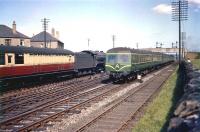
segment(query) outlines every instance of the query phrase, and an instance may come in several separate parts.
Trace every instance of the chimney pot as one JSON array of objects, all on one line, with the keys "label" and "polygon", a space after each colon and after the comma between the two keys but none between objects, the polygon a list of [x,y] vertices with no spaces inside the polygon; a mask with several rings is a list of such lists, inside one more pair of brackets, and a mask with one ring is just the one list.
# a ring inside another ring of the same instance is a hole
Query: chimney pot
[{"label": "chimney pot", "polygon": [[59,39],[59,31],[56,31],[56,38]]},{"label": "chimney pot", "polygon": [[56,29],[52,28],[52,36],[55,37],[55,30]]},{"label": "chimney pot", "polygon": [[17,33],[16,28],[16,24],[14,20],[13,23],[13,33],[16,34]]}]

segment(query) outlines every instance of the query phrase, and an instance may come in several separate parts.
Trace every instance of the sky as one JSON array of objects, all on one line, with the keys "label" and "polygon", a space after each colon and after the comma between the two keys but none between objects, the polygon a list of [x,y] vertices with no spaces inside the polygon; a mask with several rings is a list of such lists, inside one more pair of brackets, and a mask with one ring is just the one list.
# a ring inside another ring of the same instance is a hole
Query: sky
[{"label": "sky", "polygon": [[[171,4],[172,0],[0,0],[1,13],[0,18],[0,23],[12,27],[13,20],[15,20],[17,25],[17,31],[18,31],[30,37],[39,33],[43,30],[42,27],[41,19],[47,18],[51,21],[48,24],[48,31],[50,34],[52,28],[59,32],[59,40],[64,42],[64,48],[72,51],[93,50],[107,51],[113,47],[112,35],[115,35],[115,47],[127,47],[136,48],[137,43],[139,48],[153,48],[156,46],[156,42],[165,44],[162,47],[171,47],[171,43],[178,41],[178,22],[172,21],[171,8]],[[186,32],[187,43],[186,46],[189,50],[195,51],[200,51],[200,0],[189,0],[188,20],[183,22],[182,23],[182,31]],[[90,39],[89,46],[88,45],[88,39]]]}]

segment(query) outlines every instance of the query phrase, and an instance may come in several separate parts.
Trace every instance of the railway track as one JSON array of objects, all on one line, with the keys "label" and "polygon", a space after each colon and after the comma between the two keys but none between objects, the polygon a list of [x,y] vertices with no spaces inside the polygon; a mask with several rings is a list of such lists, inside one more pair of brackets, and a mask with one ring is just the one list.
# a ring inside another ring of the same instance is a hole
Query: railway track
[{"label": "railway track", "polygon": [[[5,97],[8,99],[1,100],[1,106],[0,110],[1,114],[1,120],[3,120],[27,111],[29,111],[33,109],[41,106],[47,103],[55,101],[59,99],[65,98],[71,96],[75,94],[79,91],[81,90],[88,89],[100,83],[100,81],[101,83],[100,76],[89,80],[88,79],[82,80],[77,80],[74,82],[67,83],[62,85],[54,86],[53,88],[53,86],[49,88],[41,91],[39,90],[41,92],[36,92],[31,94],[27,93],[29,94],[27,96],[26,91],[23,96],[18,96],[9,100],[7,100],[11,97]],[[102,79],[105,79],[106,77],[107,76],[103,76]],[[31,92],[32,92],[31,88],[30,91]]]},{"label": "railway track", "polygon": [[56,102],[50,103],[49,103],[38,108],[16,116],[0,122],[1,127],[0,131],[20,131],[31,130],[35,128],[52,120],[55,120],[58,116],[62,116],[64,114],[70,116],[68,115],[74,114],[81,111],[81,109],[83,109],[92,103],[96,102],[103,98],[109,94],[111,94],[116,91],[118,91],[124,87],[120,85],[116,85],[111,87],[112,84],[103,84],[99,86],[96,86],[98,87],[83,92],[68,98],[63,99]]},{"label": "railway track", "polygon": [[[44,91],[48,91],[52,89],[58,88],[58,86],[69,85],[80,81],[89,80],[87,79],[92,77],[91,76],[83,76],[83,77],[71,79],[69,80],[57,83],[54,83],[40,86],[29,88],[23,88],[6,92],[5,93],[1,95],[0,99],[6,101],[6,100],[10,101],[11,100],[15,100],[15,99],[23,96],[27,96],[35,93],[39,93]],[[93,76],[95,78],[97,78],[103,75],[101,74],[97,74]]]},{"label": "railway track", "polygon": [[[173,72],[175,68],[175,67],[170,65],[170,66],[165,68],[160,72],[153,73],[154,77],[151,78],[142,84],[134,88],[124,95],[119,99],[113,101],[104,107],[103,106],[102,110],[96,111],[95,110],[93,114],[91,113],[88,117],[84,117],[84,120],[81,119],[74,124],[68,126],[60,130],[61,131],[74,131],[81,132],[79,131],[96,132],[108,132],[106,131],[112,132],[123,131],[123,129],[127,124],[135,115],[154,94],[158,89],[159,91],[162,85],[163,85],[165,81]],[[57,129],[59,130],[59,125],[58,125],[51,128],[50,129],[49,131],[53,131]],[[64,126],[68,123],[62,123],[61,122],[62,126]],[[64,122],[68,121],[70,120],[66,120]],[[129,86],[125,88],[127,89]],[[131,87],[132,83],[130,86]]]},{"label": "railway track", "polygon": [[[76,94],[71,94],[71,96],[66,96],[64,97],[46,101],[42,104],[31,108],[32,109],[26,109],[27,111],[22,112],[12,116],[8,116],[0,122],[0,131],[27,131],[32,130],[36,131],[45,130],[49,125],[52,126],[55,121],[61,122],[63,118],[67,118],[73,115],[79,114],[83,110],[89,107],[93,104],[99,102],[107,97],[111,96],[113,94],[118,92],[131,84],[116,85],[110,84],[112,83],[98,85],[95,81],[90,86],[88,82],[85,84],[79,85],[75,85],[73,88],[80,86],[79,93],[77,88]],[[145,102],[145,101],[149,99],[156,90],[156,88],[152,88],[149,92],[146,87],[153,87],[152,82],[154,82],[153,84],[160,83],[159,87],[165,82],[160,80],[161,78],[165,80],[164,77],[171,75],[167,71],[168,75],[162,77],[162,74],[159,74],[159,77],[150,79],[151,80],[146,82],[149,82],[143,84],[127,94],[127,95],[122,97],[122,99],[115,101],[109,105],[109,109],[106,110],[102,113],[91,120],[85,124],[76,128],[76,131],[82,131],[111,130],[106,128],[114,125],[109,123],[111,121],[107,121],[105,127],[105,122],[101,122],[108,117],[113,118],[114,123],[120,117],[124,117],[123,121],[114,124],[121,128],[111,128],[114,130],[120,130],[126,121],[131,118],[126,115],[133,115]],[[119,113],[119,111],[123,112],[125,115]],[[81,89],[81,88],[85,87],[85,90]],[[135,109],[131,112],[130,109]],[[132,103],[139,103],[137,104],[130,104]],[[142,93],[142,88],[144,90]],[[86,91],[86,87],[88,88]],[[144,96],[145,98],[141,98]],[[92,86],[89,88],[87,87]]]}]

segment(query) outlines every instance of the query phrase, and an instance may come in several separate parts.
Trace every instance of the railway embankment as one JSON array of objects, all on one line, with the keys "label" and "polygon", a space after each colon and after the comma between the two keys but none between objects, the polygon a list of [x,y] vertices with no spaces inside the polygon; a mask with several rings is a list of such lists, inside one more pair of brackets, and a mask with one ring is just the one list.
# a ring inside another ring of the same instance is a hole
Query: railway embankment
[{"label": "railway embankment", "polygon": [[191,63],[184,62],[182,65],[183,71],[185,75],[185,84],[183,88],[184,92],[184,93],[176,106],[175,110],[171,119],[169,123],[168,132],[179,132],[188,131],[195,132],[199,132],[200,128],[200,69],[195,68]]},{"label": "railway embankment", "polygon": [[[200,58],[192,60],[192,63],[194,67],[200,69]],[[200,56],[200,55],[199,54],[199,56]]]},{"label": "railway embankment", "polygon": [[173,113],[175,107],[174,107],[177,102],[180,98],[182,94],[182,89],[181,91],[182,83],[181,72],[179,71],[177,66],[175,64],[176,70],[174,70],[172,75],[168,78],[161,88],[160,90],[152,99],[147,105],[146,108],[143,109],[140,114],[139,117],[137,117],[138,122],[137,122],[131,126],[133,126],[133,132],[146,132],[148,129],[148,132],[166,132],[167,130],[169,120]]}]

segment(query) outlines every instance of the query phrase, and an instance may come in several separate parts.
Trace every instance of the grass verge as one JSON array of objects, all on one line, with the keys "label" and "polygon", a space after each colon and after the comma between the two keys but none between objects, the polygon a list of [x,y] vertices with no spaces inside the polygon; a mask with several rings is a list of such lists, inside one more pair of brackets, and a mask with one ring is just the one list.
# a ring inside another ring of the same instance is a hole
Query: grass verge
[{"label": "grass verge", "polygon": [[182,94],[182,90],[180,89],[182,84],[181,82],[182,80],[181,76],[182,72],[179,72],[178,68],[176,68],[176,70],[169,78],[165,83],[162,88],[159,94],[147,108],[144,115],[143,116],[135,126],[132,131],[135,132],[164,132],[167,130],[168,122],[175,108],[175,105]]},{"label": "grass verge", "polygon": [[199,69],[200,69],[200,59],[194,59],[196,60],[192,60],[192,62],[193,66]]}]

